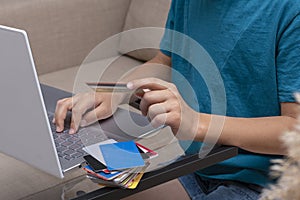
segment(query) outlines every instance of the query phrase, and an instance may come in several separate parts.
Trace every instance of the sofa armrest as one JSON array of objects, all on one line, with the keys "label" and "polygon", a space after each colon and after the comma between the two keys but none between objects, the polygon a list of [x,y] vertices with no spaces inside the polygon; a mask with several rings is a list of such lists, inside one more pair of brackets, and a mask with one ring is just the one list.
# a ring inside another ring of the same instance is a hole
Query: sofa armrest
[{"label": "sofa armrest", "polygon": [[17,28],[24,29],[28,33],[38,74],[42,74],[74,66],[80,65],[89,52],[98,44],[110,36],[117,33],[121,32],[130,2],[130,0],[115,1],[109,0],[74,0],[70,1],[52,0],[28,0],[24,1],[14,0],[3,0],[0,4],[0,24]]}]

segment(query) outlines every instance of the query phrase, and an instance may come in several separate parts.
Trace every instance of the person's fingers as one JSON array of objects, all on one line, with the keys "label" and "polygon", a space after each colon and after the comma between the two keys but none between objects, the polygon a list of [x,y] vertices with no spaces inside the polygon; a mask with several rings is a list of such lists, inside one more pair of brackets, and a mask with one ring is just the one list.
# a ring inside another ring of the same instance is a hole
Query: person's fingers
[{"label": "person's fingers", "polygon": [[148,89],[138,89],[133,92],[136,97],[140,99],[144,97],[142,96],[147,92],[152,91]]},{"label": "person's fingers", "polygon": [[72,98],[67,98],[59,100],[58,99],[55,111],[55,114],[53,122],[55,123],[56,127],[56,131],[58,132],[62,132],[64,129],[64,121],[66,117],[68,110],[71,110],[72,106]]},{"label": "person's fingers", "polygon": [[168,125],[167,122],[167,120],[169,113],[161,113],[163,114],[156,115],[151,121],[151,125],[155,128],[157,128],[164,125]]},{"label": "person's fingers", "polygon": [[79,101],[73,106],[72,111],[72,115],[71,120],[70,129],[69,133],[72,134],[76,133],[78,131],[81,121],[82,117],[87,110],[88,109],[91,107],[91,102],[88,100],[81,100],[83,101]]},{"label": "person's fingers", "polygon": [[171,109],[167,103],[165,102],[163,103],[154,104],[150,106],[149,107],[148,112],[147,116],[148,116],[150,120],[152,120],[158,115],[170,112],[171,110]]},{"label": "person's fingers", "polygon": [[156,90],[160,90],[169,89],[171,86],[172,88],[172,83],[167,82],[160,79],[154,78],[143,78],[145,79],[141,79],[133,80],[127,83],[128,90],[129,89],[137,89],[141,88],[142,89]]},{"label": "person's fingers", "polygon": [[154,91],[146,92],[141,99],[140,105],[140,109],[143,115],[146,116],[148,112],[148,109],[150,105],[163,102],[167,100],[169,94],[168,93],[166,90],[157,90],[159,91]]},{"label": "person's fingers", "polygon": [[112,105],[108,105],[104,103],[101,103],[100,105],[91,111],[87,112],[83,117],[80,125],[83,127],[87,126],[94,123],[99,120],[104,119],[105,119],[111,116],[113,112],[113,109],[109,107]]},{"label": "person's fingers", "polygon": [[72,116],[71,120],[70,129],[69,133],[72,134],[76,133],[78,130],[82,120],[83,115],[85,114],[87,110],[96,106],[98,101],[102,102],[101,101],[99,97],[96,98],[96,93],[92,92],[93,93],[83,93],[74,97],[72,111]]}]

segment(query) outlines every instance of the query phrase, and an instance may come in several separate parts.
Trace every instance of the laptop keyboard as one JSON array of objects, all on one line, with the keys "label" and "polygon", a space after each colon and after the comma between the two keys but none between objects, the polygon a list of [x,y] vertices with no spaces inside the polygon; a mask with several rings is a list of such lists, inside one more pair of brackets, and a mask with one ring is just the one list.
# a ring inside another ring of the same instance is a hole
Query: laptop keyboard
[{"label": "laptop keyboard", "polygon": [[78,132],[75,134],[69,134],[69,127],[65,127],[65,129],[63,132],[59,133],[56,132],[56,127],[52,122],[53,116],[55,115],[48,113],[48,117],[50,121],[50,124],[53,135],[54,140],[58,154],[58,156],[67,160],[72,160],[81,157],[87,153],[81,149],[83,148],[83,147],[103,141],[108,139],[108,138],[105,134],[99,127],[100,126],[92,126],[85,128],[80,128]]}]

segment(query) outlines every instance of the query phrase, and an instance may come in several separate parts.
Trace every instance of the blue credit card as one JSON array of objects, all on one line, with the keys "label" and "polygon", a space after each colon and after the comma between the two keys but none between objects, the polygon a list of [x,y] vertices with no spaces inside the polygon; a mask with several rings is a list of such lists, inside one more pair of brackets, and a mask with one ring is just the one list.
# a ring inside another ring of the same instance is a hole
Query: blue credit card
[{"label": "blue credit card", "polygon": [[104,144],[99,146],[106,164],[108,170],[121,170],[131,168],[140,167],[145,166],[145,163],[134,141],[127,141],[125,142],[120,142],[109,144]]}]

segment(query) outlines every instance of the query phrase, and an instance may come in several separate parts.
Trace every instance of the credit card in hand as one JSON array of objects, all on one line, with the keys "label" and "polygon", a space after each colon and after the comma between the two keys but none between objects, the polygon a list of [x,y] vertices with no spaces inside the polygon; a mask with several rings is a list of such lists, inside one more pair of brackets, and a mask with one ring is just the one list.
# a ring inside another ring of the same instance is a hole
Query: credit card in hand
[{"label": "credit card in hand", "polygon": [[85,84],[89,85],[88,86],[97,92],[129,92],[133,90],[128,89],[126,83],[122,83],[106,82],[89,82]]}]

